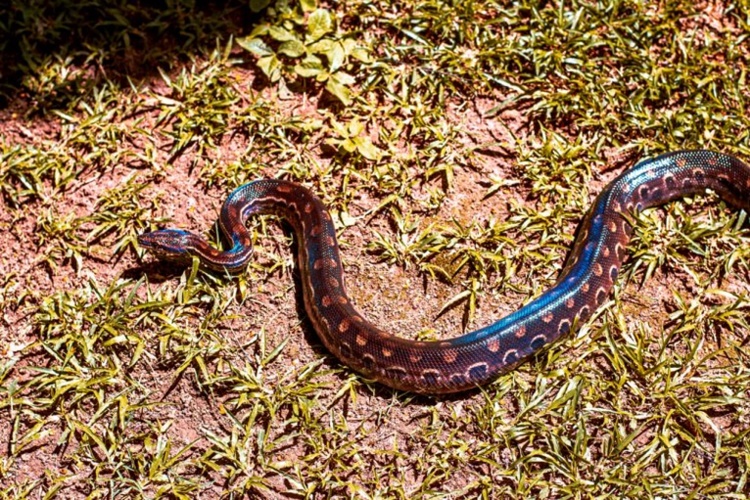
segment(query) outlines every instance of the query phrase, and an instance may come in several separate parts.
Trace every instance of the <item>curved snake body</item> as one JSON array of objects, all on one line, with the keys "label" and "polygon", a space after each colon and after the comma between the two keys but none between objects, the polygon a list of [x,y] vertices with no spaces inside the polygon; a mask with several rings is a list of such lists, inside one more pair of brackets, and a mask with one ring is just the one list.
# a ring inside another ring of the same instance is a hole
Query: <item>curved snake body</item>
[{"label": "curved snake body", "polygon": [[202,238],[186,231],[167,229],[139,235],[139,243],[160,258],[188,263],[196,255],[205,267],[219,271],[235,272],[243,269],[251,256],[251,238],[244,221],[252,215],[272,213],[282,216],[292,224],[299,243],[298,261],[301,274],[305,309],[316,331],[329,351],[347,365],[391,387],[421,393],[446,393],[464,390],[486,383],[587,319],[609,294],[626,254],[626,246],[632,232],[632,213],[680,197],[712,189],[731,205],[750,210],[750,167],[732,156],[708,151],[678,151],[643,161],[620,175],[598,195],[580,227],[573,248],[555,285],[519,310],[481,329],[447,340],[430,342],[409,340],[385,332],[363,318],[355,309],[345,292],[335,228],[330,215],[318,198],[302,185],[280,180],[260,180],[241,186],[229,195],[222,208],[219,223],[233,247],[224,253],[214,249]]}]

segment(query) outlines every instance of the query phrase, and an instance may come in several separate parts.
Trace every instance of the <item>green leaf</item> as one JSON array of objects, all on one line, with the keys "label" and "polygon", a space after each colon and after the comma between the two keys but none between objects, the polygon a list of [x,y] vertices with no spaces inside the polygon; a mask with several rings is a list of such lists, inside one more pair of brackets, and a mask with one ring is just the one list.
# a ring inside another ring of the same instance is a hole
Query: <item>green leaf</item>
[{"label": "green leaf", "polygon": [[323,74],[327,75],[327,74],[321,60],[314,56],[308,56],[299,64],[294,67],[295,73],[305,78],[318,77]]},{"label": "green leaf", "polygon": [[359,61],[365,63],[370,63],[371,61],[369,53],[366,49],[358,47],[352,50],[350,55]]},{"label": "green leaf", "polygon": [[268,31],[269,35],[275,40],[281,42],[285,42],[290,41],[297,40],[296,36],[292,33],[285,29],[277,26],[271,26]]},{"label": "green leaf", "polygon": [[270,3],[270,0],[250,0],[250,8],[252,12],[257,13],[261,11],[267,7]]},{"label": "green leaf", "polygon": [[349,153],[350,153],[354,152],[357,148],[357,147],[356,143],[352,140],[346,140],[340,143],[340,147],[342,148]]},{"label": "green leaf", "polygon": [[335,44],[332,40],[325,38],[313,43],[308,45],[307,48],[308,52],[313,53],[320,54],[324,54],[331,50]]},{"label": "green leaf", "polygon": [[353,120],[349,122],[347,129],[348,135],[350,137],[356,137],[360,135],[360,134],[364,132],[365,128],[364,124],[358,120]]},{"label": "green leaf", "polygon": [[369,160],[378,160],[381,155],[381,150],[376,146],[372,142],[369,137],[355,137],[352,141],[356,144],[357,150],[362,156]]},{"label": "green leaf", "polygon": [[340,83],[337,79],[332,77],[327,80],[326,88],[329,92],[340,100],[343,104],[347,106],[351,104],[351,94],[348,88]]},{"label": "green leaf", "polygon": [[281,76],[281,64],[275,54],[260,58],[257,63],[257,65],[269,79],[273,82],[275,82],[279,80]]},{"label": "green leaf", "polygon": [[346,125],[340,122],[335,120],[331,120],[331,125],[334,130],[338,136],[346,138],[347,137],[349,137],[348,128]]},{"label": "green leaf", "polygon": [[288,56],[294,58],[300,57],[306,53],[306,49],[304,44],[297,40],[291,40],[281,44],[278,50],[279,52]]},{"label": "green leaf", "polygon": [[300,0],[300,5],[305,12],[311,12],[317,8],[317,1],[315,0]]},{"label": "green leaf", "polygon": [[318,9],[310,15],[307,28],[308,33],[307,38],[308,42],[314,42],[333,30],[333,18],[329,12],[325,9]]},{"label": "green leaf", "polygon": [[347,73],[342,71],[337,71],[333,76],[337,81],[343,85],[348,86],[354,84],[356,80],[352,76]]},{"label": "green leaf", "polygon": [[266,24],[260,24],[254,28],[245,38],[249,39],[258,37],[268,35],[270,29],[270,25]]},{"label": "green leaf", "polygon": [[346,56],[344,46],[340,43],[334,43],[330,50],[325,54],[328,58],[329,62],[329,70],[334,73],[344,62]]},{"label": "green leaf", "polygon": [[244,38],[238,38],[237,43],[244,49],[254,54],[261,56],[265,56],[273,54],[273,50],[264,43],[262,39],[256,38],[252,38],[246,37]]}]

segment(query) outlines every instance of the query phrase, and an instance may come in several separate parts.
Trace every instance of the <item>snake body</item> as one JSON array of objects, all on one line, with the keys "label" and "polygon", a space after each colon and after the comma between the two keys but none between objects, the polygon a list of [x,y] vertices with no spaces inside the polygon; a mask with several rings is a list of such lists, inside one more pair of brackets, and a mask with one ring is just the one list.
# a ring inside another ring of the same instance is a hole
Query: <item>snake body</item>
[{"label": "snake body", "polygon": [[571,252],[557,281],[552,287],[517,311],[479,330],[442,341],[413,341],[387,333],[363,318],[353,306],[345,291],[335,228],[330,215],[320,200],[304,186],[281,180],[258,180],[239,187],[229,195],[220,212],[220,227],[232,246],[228,251],[221,252],[210,246],[203,238],[182,230],[166,229],[139,235],[139,244],[161,258],[188,264],[195,255],[209,269],[234,272],[243,269],[251,256],[251,237],[245,226],[246,219],[255,214],[277,214],[291,222],[299,244],[298,259],[306,313],[327,349],[348,366],[392,388],[422,393],[446,393],[464,390],[484,384],[509,369],[585,320],[604,302],[613,286],[626,253],[626,246],[632,233],[633,213],[681,197],[712,189],[727,202],[739,208],[750,209],[750,167],[732,156],[709,151],[678,151],[643,161],[620,175],[599,194],[580,226]]}]

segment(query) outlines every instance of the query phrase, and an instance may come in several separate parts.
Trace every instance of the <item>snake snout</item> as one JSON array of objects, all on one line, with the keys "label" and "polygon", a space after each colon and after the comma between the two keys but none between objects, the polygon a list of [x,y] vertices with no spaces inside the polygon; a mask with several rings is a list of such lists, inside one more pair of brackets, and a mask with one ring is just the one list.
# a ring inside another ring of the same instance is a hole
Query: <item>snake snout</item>
[{"label": "snake snout", "polygon": [[142,234],[137,237],[139,245],[145,248],[160,258],[173,260],[177,259],[182,260],[190,257],[191,253],[200,238],[197,236],[187,231],[175,229],[164,229]]}]

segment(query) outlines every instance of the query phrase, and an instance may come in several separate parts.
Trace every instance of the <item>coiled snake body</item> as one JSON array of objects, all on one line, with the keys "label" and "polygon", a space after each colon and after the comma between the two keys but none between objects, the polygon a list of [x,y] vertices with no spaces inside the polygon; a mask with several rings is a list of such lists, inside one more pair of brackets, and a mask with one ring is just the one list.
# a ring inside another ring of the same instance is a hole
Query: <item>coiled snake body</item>
[{"label": "coiled snake body", "polygon": [[167,229],[139,235],[139,244],[161,258],[188,264],[195,255],[206,268],[234,272],[243,269],[251,256],[251,237],[245,226],[245,220],[253,214],[272,213],[285,217],[292,225],[299,243],[298,259],[301,276],[305,309],[316,331],[329,351],[347,365],[391,387],[421,393],[446,393],[464,390],[484,384],[587,319],[609,294],[626,254],[625,248],[632,232],[632,213],[710,188],[734,206],[750,210],[750,167],[732,156],[708,151],[678,151],[643,161],[620,175],[599,194],[581,224],[573,248],[555,285],[519,310],[479,330],[447,340],[433,342],[408,340],[385,332],[363,318],[355,309],[346,295],[334,224],[321,201],[307,189],[295,183],[278,180],[260,180],[243,185],[230,194],[222,208],[218,223],[233,247],[224,253],[212,248],[203,238],[183,230]]}]

